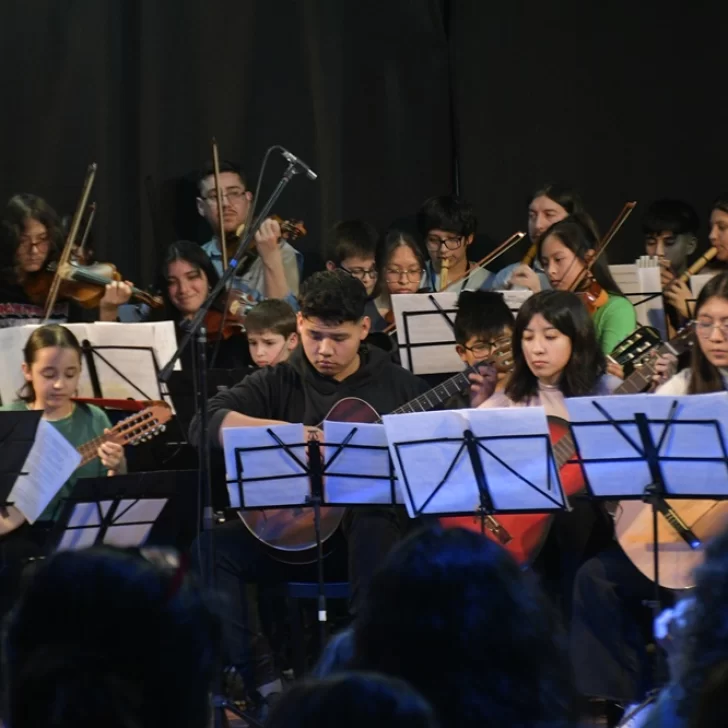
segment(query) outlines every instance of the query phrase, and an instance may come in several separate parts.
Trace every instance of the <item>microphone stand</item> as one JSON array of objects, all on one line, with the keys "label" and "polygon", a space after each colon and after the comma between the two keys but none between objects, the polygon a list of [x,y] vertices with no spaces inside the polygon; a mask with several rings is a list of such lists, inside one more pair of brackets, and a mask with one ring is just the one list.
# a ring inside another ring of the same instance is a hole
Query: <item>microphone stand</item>
[{"label": "microphone stand", "polygon": [[[205,563],[201,565],[204,586],[211,591],[215,589],[214,564],[214,542],[211,473],[211,458],[208,425],[207,398],[207,368],[205,318],[211,307],[225,289],[251,244],[255,233],[266,218],[287,185],[295,175],[302,171],[296,162],[290,162],[278,184],[256,219],[240,238],[238,248],[220,279],[191,321],[174,355],[158,374],[159,383],[167,383],[176,363],[192,340],[196,339],[194,350],[196,363],[195,408],[200,418],[200,431],[198,453],[202,506],[203,504],[201,531],[209,533]],[[220,680],[218,676],[213,687],[214,728],[228,725],[224,710],[230,710],[252,726],[262,725],[248,714],[241,711],[223,697],[220,690]],[[225,245],[221,219],[221,243]]]}]

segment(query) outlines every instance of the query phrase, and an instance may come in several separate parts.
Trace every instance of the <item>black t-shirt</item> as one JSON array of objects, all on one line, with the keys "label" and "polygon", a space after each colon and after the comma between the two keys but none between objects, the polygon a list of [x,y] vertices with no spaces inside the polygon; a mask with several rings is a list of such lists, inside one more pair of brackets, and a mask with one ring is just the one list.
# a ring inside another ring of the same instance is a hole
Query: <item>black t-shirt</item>
[{"label": "black t-shirt", "polygon": [[[386,354],[376,348],[361,347],[360,351],[361,363],[359,369],[342,382],[322,375],[310,364],[299,346],[287,362],[259,370],[231,389],[220,393],[211,399],[208,406],[210,419],[209,428],[211,445],[219,448],[219,430],[224,417],[232,410],[252,417],[315,425],[320,424],[334,405],[345,397],[355,397],[365,401],[381,414],[387,414],[427,391],[427,385],[414,375],[391,362]],[[199,434],[199,416],[192,420],[189,436],[190,442],[197,443]]]},{"label": "black t-shirt", "polygon": [[[30,300],[21,286],[0,281],[0,328],[33,324],[42,324],[44,320],[44,303],[35,303]],[[69,323],[88,322],[93,320],[93,310],[84,309],[72,302],[58,300],[49,319],[48,323]]]}]

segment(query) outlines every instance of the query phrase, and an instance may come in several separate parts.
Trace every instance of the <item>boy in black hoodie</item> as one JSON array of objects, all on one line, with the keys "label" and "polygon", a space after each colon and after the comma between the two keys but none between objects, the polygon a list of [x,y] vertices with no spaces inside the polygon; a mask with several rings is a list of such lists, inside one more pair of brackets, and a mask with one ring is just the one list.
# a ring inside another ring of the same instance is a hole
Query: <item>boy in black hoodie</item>
[{"label": "boy in black hoodie", "polygon": [[[215,396],[209,403],[209,427],[211,446],[219,449],[222,445],[222,429],[229,427],[256,427],[286,423],[302,423],[315,432],[333,406],[344,397],[356,397],[367,402],[380,414],[386,414],[425,392],[428,387],[415,376],[393,363],[384,351],[360,345],[369,333],[370,321],[364,313],[367,294],[362,282],[340,270],[318,272],[302,284],[297,317],[300,345],[286,362],[259,370],[234,387]],[[265,555],[241,522],[231,522],[215,531],[216,586],[228,595],[229,650],[232,663],[250,688],[252,673],[244,585],[275,574],[280,565]],[[347,511],[343,526],[348,543],[352,612],[356,610],[372,575],[408,525],[402,508],[372,507]],[[190,426],[190,443],[198,442],[200,424],[197,415]],[[209,545],[204,537],[200,546],[202,553]],[[198,547],[193,545],[193,558],[198,557]]]}]

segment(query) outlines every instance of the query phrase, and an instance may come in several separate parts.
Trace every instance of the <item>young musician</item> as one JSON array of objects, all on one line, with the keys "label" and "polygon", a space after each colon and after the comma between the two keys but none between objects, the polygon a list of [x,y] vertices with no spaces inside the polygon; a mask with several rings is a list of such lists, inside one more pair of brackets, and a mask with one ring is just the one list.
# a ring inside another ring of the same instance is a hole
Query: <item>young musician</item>
[{"label": "young musician", "polygon": [[[572,216],[554,224],[543,234],[539,246],[539,256],[552,288],[559,290],[570,290],[581,281],[588,281],[585,272],[594,255],[598,241],[587,223],[576,216]],[[624,297],[609,270],[606,258],[602,253],[591,266],[591,277],[608,295],[607,301],[592,312],[597,338],[604,354],[608,354],[636,328],[636,315],[633,304]]]},{"label": "young musician", "polygon": [[385,234],[380,252],[381,264],[380,278],[384,283],[383,289],[376,301],[376,306],[380,315],[388,325],[394,322],[394,314],[391,299],[392,295],[417,293],[423,290],[428,290],[427,285],[425,262],[424,256],[418,240],[411,234],[403,230],[391,229]]},{"label": "young musician", "polygon": [[[36,274],[45,270],[47,264],[58,259],[64,244],[64,234],[59,217],[50,205],[40,197],[30,194],[18,194],[9,199],[0,221],[0,328],[4,327],[42,323],[44,319],[44,300],[32,300],[24,288],[31,285]],[[131,289],[125,282],[116,281],[107,285],[99,310],[99,321],[113,321],[117,319],[118,306],[129,300]],[[50,320],[55,323],[88,319],[88,315],[77,305],[59,299],[51,313]]]},{"label": "young musician", "polygon": [[[165,304],[164,309],[154,315],[155,319],[175,321],[178,342],[186,331],[186,325],[197,313],[218,281],[218,274],[207,254],[197,243],[181,240],[171,244],[167,249],[162,265],[160,286]],[[207,361],[210,368],[235,369],[249,366],[250,360],[242,328],[226,324],[226,331],[220,332],[223,321],[224,300],[215,306],[206,324],[208,339]],[[192,351],[189,346],[183,357],[183,368],[192,370]]]},{"label": "young musician", "polygon": [[472,244],[477,226],[477,219],[470,204],[455,196],[442,196],[429,198],[422,206],[417,215],[417,224],[420,234],[424,240],[430,260],[426,264],[427,285],[434,291],[440,291],[443,263],[447,264],[448,270],[447,281],[458,281],[445,287],[448,291],[459,292],[463,290],[477,290],[483,286],[491,274],[486,269],[476,266],[468,260],[468,248]]},{"label": "young musician", "polygon": [[[74,400],[81,371],[81,347],[77,339],[68,329],[55,323],[35,329],[24,347],[23,374],[27,382],[19,394],[20,400],[0,407],[3,411],[41,410],[45,419],[74,446],[80,446],[103,434],[111,425],[107,416],[102,410],[92,405],[76,404]],[[5,561],[6,565],[15,566],[20,559],[41,554],[44,530],[35,525],[30,527],[18,510],[11,506],[6,509],[0,508],[0,535],[0,558],[0,562]],[[122,446],[112,441],[107,441],[98,448],[98,458],[78,468],[53,499],[40,517],[40,523],[57,519],[59,504],[70,492],[77,478],[111,475],[124,469],[125,465]],[[0,591],[13,590],[11,584]]]},{"label": "young musician", "polygon": [[647,256],[659,257],[662,269],[662,285],[666,285],[675,277],[681,276],[687,270],[689,257],[696,251],[699,226],[699,219],[694,209],[685,201],[670,199],[659,199],[649,204],[642,221],[642,228]]},{"label": "young musician", "polygon": [[[596,227],[588,216],[581,197],[575,189],[560,183],[547,183],[534,191],[528,199],[528,234],[532,245],[538,245],[544,232],[553,224],[571,215],[577,214],[589,220],[597,238]],[[526,288],[535,292],[549,288],[549,283],[536,254],[534,258],[533,267],[518,263],[507,266],[501,270],[486,283],[487,289],[498,290],[509,288]]]},{"label": "young musician", "polygon": [[[498,346],[511,340],[514,323],[514,316],[501,295],[495,292],[477,291],[463,291],[458,298],[457,311],[454,323],[454,331],[456,343],[456,351],[466,366],[472,366],[492,355]],[[467,408],[471,406],[469,393],[462,393],[451,398],[446,405],[447,409]],[[503,392],[508,381],[509,373],[500,369],[497,372],[495,392]]]},{"label": "young musician", "polygon": [[[654,597],[653,583],[632,564],[617,543],[613,542],[599,554],[585,563],[577,573],[574,588],[574,611],[571,640],[571,653],[577,688],[582,695],[623,703],[640,699],[649,686],[652,670],[645,647],[646,640],[640,625],[645,616],[644,602]],[[728,271],[713,277],[703,288],[696,303],[695,343],[691,353],[691,367],[664,381],[670,368],[667,358],[657,361],[658,381],[662,382],[655,392],[659,395],[698,394],[725,391],[728,387]],[[666,601],[672,600],[672,595],[665,591]]]},{"label": "young musician", "polygon": [[[361,398],[380,413],[387,413],[423,393],[427,387],[413,375],[392,363],[383,351],[360,346],[370,330],[370,321],[364,314],[367,295],[362,283],[342,270],[317,272],[303,283],[297,320],[301,345],[286,362],[259,370],[231,389],[220,393],[209,402],[210,445],[218,450],[222,445],[222,430],[228,427],[256,427],[293,422],[304,423],[309,433],[317,437],[318,427],[334,404],[346,397]],[[284,578],[280,564],[268,558],[241,522],[235,521],[216,529],[214,546],[217,586],[227,594],[228,643],[231,660],[251,691],[250,639],[243,585],[261,579]],[[352,607],[356,611],[373,573],[401,534],[406,521],[398,509],[373,507],[347,512],[345,528],[348,544]],[[200,422],[197,416],[190,429],[190,442],[198,442]],[[203,535],[199,550],[204,554],[210,543]],[[198,557],[198,547],[192,546],[193,560]]]},{"label": "young musician", "polygon": [[[286,300],[295,308],[303,256],[288,243],[281,239],[280,225],[274,220],[269,218],[263,222],[254,237],[255,254],[248,256],[247,261],[241,262],[242,274],[233,278],[233,285],[248,294],[256,301],[268,298],[280,298]],[[223,237],[227,239],[235,238],[236,233],[246,221],[253,196],[242,170],[235,164],[228,162],[220,162],[220,182],[223,192]],[[199,176],[198,187],[197,210],[212,228],[214,237],[203,246],[219,275],[223,274],[220,227],[214,171],[211,164]]]},{"label": "young musician", "polygon": [[245,320],[246,333],[250,355],[254,363],[259,367],[272,366],[287,361],[298,344],[297,321],[295,312],[285,301],[277,299],[269,299],[260,303],[249,312]]},{"label": "young musician", "polygon": [[378,291],[379,273],[376,260],[377,255],[378,233],[373,226],[363,220],[348,220],[335,224],[330,234],[327,257],[326,268],[331,271],[339,268],[362,281],[367,291],[368,298],[366,312],[372,322],[371,331],[376,332],[383,331],[387,324],[378,311],[375,301]]},{"label": "young musician", "polygon": [[[712,264],[710,262],[700,273],[715,273],[725,270],[728,259],[728,193],[714,200],[711,211],[709,241],[711,246],[716,248],[717,252]],[[694,297],[689,284],[678,280],[672,280],[664,290],[664,298],[683,318],[688,319],[693,318],[693,310],[692,301]]]}]

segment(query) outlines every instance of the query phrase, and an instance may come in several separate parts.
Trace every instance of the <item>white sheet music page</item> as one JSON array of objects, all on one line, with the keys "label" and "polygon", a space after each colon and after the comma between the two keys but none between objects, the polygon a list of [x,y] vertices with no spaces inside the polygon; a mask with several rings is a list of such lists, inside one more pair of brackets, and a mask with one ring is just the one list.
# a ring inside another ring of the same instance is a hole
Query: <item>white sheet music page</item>
[{"label": "white sheet music page", "polygon": [[[649,429],[653,441],[659,448],[659,458],[717,458],[715,462],[661,460],[660,466],[668,492],[705,495],[725,493],[728,488],[728,473],[723,446],[728,444],[728,392],[711,394],[678,396],[649,394],[570,398],[566,400],[575,441],[584,460],[601,459],[605,462],[585,462],[584,467],[589,484],[597,495],[619,498],[641,497],[652,480],[650,469],[644,458],[643,445],[635,418],[636,413],[644,414],[650,422]],[[660,420],[670,420],[670,425],[662,424]],[[619,423],[617,428],[611,421]]]},{"label": "white sheet music page", "polygon": [[[348,423],[324,421],[324,453],[326,465],[325,490],[325,500],[327,504],[373,504],[386,505],[392,503],[392,497],[390,457],[385,427],[381,424],[361,423]],[[395,485],[395,503],[404,503],[398,485]]]},{"label": "white sheet music page", "polygon": [[392,302],[402,365],[414,374],[452,373],[462,371],[463,365],[455,350],[453,324],[456,313],[458,293],[444,292],[442,293],[402,294],[392,296]]},{"label": "white sheet music page", "polygon": [[[310,492],[309,478],[306,472],[308,461],[305,433],[303,424],[287,424],[273,426],[224,428],[223,439],[227,483],[231,507],[241,507],[238,479],[238,465],[241,469],[242,484],[245,507],[258,508],[288,505],[304,505]],[[280,446],[271,432],[275,434],[289,449],[290,453]]]},{"label": "white sheet music page", "polygon": [[556,510],[565,504],[555,468],[549,457],[548,425],[543,407],[534,407],[418,413],[399,415],[385,415],[383,419],[392,458],[405,498],[405,504],[411,518],[419,513],[450,514],[475,512],[480,504],[480,496],[469,454],[464,445],[464,433],[468,429],[478,441],[477,451],[483,466],[490,496],[495,509],[501,511]]},{"label": "white sheet music page", "polygon": [[48,422],[41,419],[37,428],[34,443],[23,466],[24,475],[18,477],[10,494],[9,498],[31,524],[37,520],[81,462],[81,454]]}]

